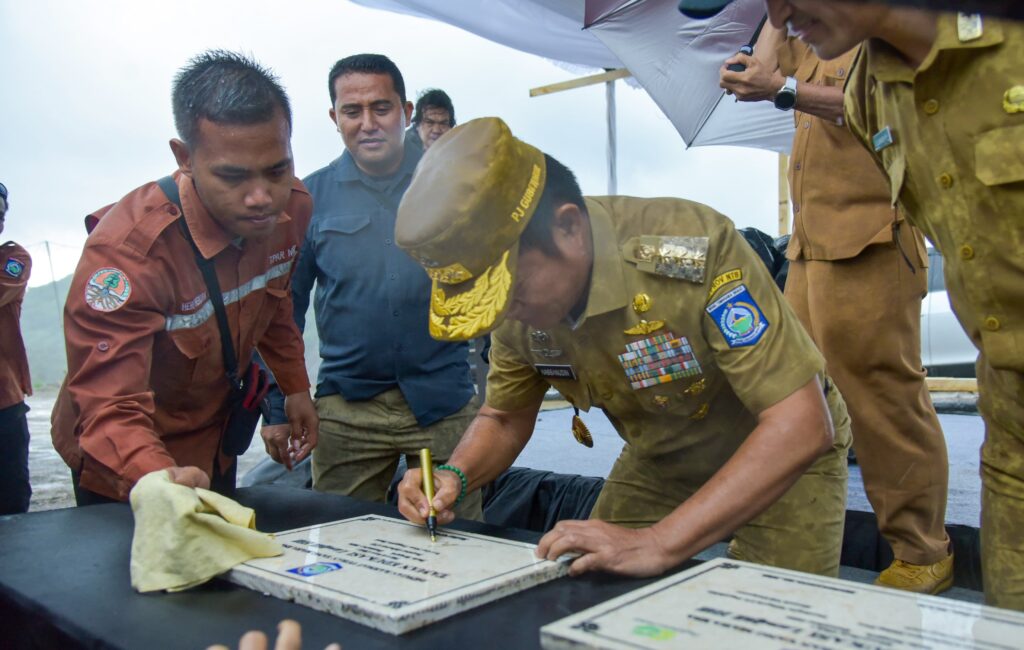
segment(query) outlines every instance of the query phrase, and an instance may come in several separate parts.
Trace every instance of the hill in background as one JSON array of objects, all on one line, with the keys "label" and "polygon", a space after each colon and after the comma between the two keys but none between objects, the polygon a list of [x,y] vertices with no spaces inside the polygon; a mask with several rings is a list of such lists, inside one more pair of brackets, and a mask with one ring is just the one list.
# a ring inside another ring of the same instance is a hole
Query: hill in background
[{"label": "hill in background", "polygon": [[[27,292],[23,304],[21,327],[34,386],[57,385],[62,382],[67,371],[66,355],[63,332],[63,311],[71,280],[70,275],[53,283],[30,288]],[[319,364],[319,343],[311,304],[305,321],[310,324],[304,334],[307,369],[314,384]]]}]

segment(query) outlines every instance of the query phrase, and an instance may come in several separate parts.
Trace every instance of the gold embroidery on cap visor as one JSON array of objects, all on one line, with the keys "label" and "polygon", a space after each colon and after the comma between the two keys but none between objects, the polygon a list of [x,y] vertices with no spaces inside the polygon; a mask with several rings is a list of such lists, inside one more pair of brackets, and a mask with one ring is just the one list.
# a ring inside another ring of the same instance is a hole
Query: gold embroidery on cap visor
[{"label": "gold embroidery on cap visor", "polygon": [[493,329],[504,314],[509,302],[515,262],[518,254],[518,243],[513,249],[506,251],[498,262],[474,279],[459,284],[449,285],[440,284],[437,280],[433,280],[429,318],[429,330],[432,337],[438,340],[457,341],[469,340]]}]

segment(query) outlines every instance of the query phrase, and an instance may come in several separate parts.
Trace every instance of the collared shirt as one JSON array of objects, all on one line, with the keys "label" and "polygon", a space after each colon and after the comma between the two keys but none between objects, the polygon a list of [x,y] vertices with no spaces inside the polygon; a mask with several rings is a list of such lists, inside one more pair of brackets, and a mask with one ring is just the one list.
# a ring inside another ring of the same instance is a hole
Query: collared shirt
[{"label": "collared shirt", "polygon": [[425,427],[458,411],[475,395],[468,364],[468,344],[439,342],[430,337],[428,327],[430,280],[421,267],[393,243],[397,209],[422,153],[407,140],[402,165],[394,175],[384,178],[371,177],[361,172],[348,152],[304,180],[315,202],[309,234],[298,263],[292,285],[296,319],[302,328],[311,289],[316,282],[314,302],[322,361],[319,372],[316,396],[340,394],[348,401],[366,400],[397,385],[420,425]]},{"label": "collared shirt", "polygon": [[[221,435],[229,407],[229,394],[217,322],[194,253],[181,228],[181,213],[154,182],[130,192],[103,216],[90,235],[73,278],[65,309],[65,332],[68,355],[68,375],[55,406],[52,431],[55,447],[73,469],[81,471],[81,486],[106,496],[123,499],[142,474],[170,466],[194,465],[211,475],[216,458],[222,471],[233,461],[219,453]],[[201,254],[214,262],[238,359],[247,360],[257,346],[287,394],[308,389],[301,336],[293,320],[289,288],[290,275],[312,212],[309,197],[297,180],[287,207],[272,234],[265,239],[237,241],[219,226],[207,212],[189,178],[176,174],[186,224]]]},{"label": "collared shirt", "polygon": [[1024,155],[1024,24],[987,17],[981,19],[981,33],[969,28],[961,41],[957,14],[940,14],[934,46],[916,70],[888,44],[877,40],[868,41],[847,87],[846,112],[851,129],[875,154],[888,175],[891,202],[898,205],[943,253],[946,285],[953,307],[962,325],[993,367],[1024,372]]},{"label": "collared shirt", "polygon": [[[513,411],[538,404],[551,384],[579,409],[601,408],[633,451],[641,457],[656,459],[673,475],[688,477],[698,486],[722,466],[756,425],[756,414],[786,398],[824,369],[823,359],[774,284],[764,265],[729,220],[703,205],[676,199],[639,199],[627,197],[589,197],[585,200],[593,234],[594,262],[586,308],[573,329],[567,322],[542,333],[516,321],[505,321],[494,331],[486,403],[499,410]],[[657,327],[648,331],[639,328],[642,319]]]},{"label": "collared shirt", "polygon": [[20,318],[23,301],[31,271],[31,258],[26,250],[18,244],[10,241],[0,245],[0,411],[23,401],[25,396],[32,394],[29,367],[20,328]]},{"label": "collared shirt", "polygon": [[[795,131],[789,166],[789,176],[794,224],[787,254],[788,259],[830,260],[847,259],[857,256],[868,245],[893,242],[893,224],[902,218],[892,207],[885,178],[870,154],[842,121],[837,122],[794,110]],[[833,60],[822,62],[806,44],[791,35],[778,49],[779,70],[783,75],[795,77],[801,85],[815,85],[842,89],[858,53],[859,47]],[[920,234],[907,228],[904,235],[908,255],[916,251],[917,265],[923,265],[925,258]]]}]

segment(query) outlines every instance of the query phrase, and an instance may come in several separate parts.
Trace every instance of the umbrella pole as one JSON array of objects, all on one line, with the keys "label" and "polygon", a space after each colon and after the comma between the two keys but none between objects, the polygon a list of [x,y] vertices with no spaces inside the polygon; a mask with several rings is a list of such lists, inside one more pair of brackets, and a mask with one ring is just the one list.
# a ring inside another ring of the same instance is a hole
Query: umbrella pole
[{"label": "umbrella pole", "polygon": [[607,191],[608,195],[617,195],[617,148],[616,115],[615,80],[613,79],[605,82],[606,91],[607,125],[607,164],[608,170]]}]

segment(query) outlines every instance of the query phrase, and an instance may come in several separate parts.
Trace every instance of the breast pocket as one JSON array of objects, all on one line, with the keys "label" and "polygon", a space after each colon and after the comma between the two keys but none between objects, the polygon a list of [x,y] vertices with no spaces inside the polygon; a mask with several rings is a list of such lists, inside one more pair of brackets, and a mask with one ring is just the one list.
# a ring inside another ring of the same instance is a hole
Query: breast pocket
[{"label": "breast pocket", "polygon": [[1024,182],[1024,123],[1014,126],[1002,127],[985,132],[977,138],[975,146],[975,170],[977,178],[988,187]]},{"label": "breast pocket", "polygon": [[255,346],[262,338],[275,314],[279,310],[281,301],[287,298],[290,290],[274,288],[269,286],[264,289],[263,301],[253,327],[252,334],[252,344]]},{"label": "breast pocket", "polygon": [[329,215],[319,220],[314,236],[314,245],[317,264],[329,274],[346,273],[358,267],[363,256],[358,254],[357,242],[363,246],[367,244],[366,238],[372,218],[372,211]]},{"label": "breast pocket", "polygon": [[170,384],[180,386],[180,382],[183,378],[189,382],[203,381],[205,376],[212,372],[214,363],[224,364],[219,354],[214,359],[212,335],[205,324],[197,327],[169,332],[176,354],[154,355],[152,375],[156,384],[161,377],[167,378]]}]

